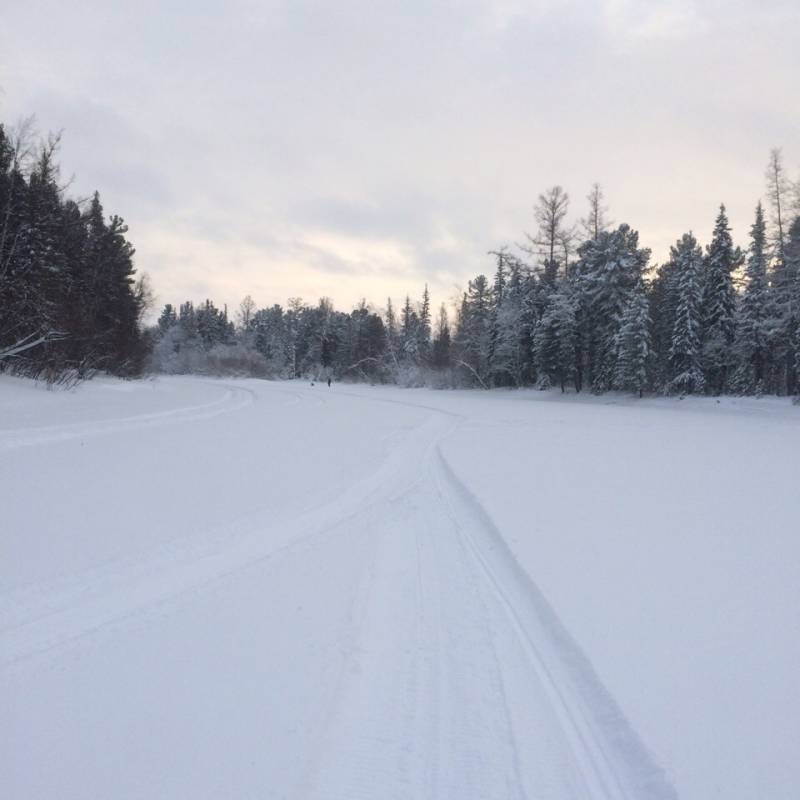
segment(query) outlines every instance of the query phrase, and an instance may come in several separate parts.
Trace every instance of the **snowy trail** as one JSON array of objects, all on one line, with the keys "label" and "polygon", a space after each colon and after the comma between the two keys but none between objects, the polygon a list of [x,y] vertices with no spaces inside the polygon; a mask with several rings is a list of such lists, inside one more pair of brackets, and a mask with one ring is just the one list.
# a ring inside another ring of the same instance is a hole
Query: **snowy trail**
[{"label": "snowy trail", "polygon": [[[37,664],[56,663],[102,634],[111,647],[133,626],[150,627],[158,616],[188,612],[205,593],[236,585],[238,575],[266,568],[291,574],[301,552],[305,562],[330,556],[320,541],[335,538],[340,557],[358,568],[338,621],[339,667],[321,698],[306,753],[297,753],[293,795],[298,798],[616,798],[664,798],[674,796],[640,748],[620,754],[614,740],[635,741],[619,712],[601,719],[592,703],[603,691],[581,695],[560,649],[565,637],[551,616],[544,620],[536,600],[488,520],[446,463],[438,443],[460,425],[461,416],[434,407],[389,400],[423,412],[372,474],[354,483],[334,499],[297,516],[264,522],[262,513],[251,514],[196,539],[186,537],[132,558],[118,559],[55,581],[5,593],[0,604],[0,675],[21,681]],[[92,434],[122,436],[150,427],[206,422],[218,415],[242,412],[259,399],[256,392],[232,387],[205,405],[98,422],[5,432],[0,440],[4,447],[49,446]],[[356,394],[325,395],[270,387],[263,391],[288,396],[300,406],[368,402]],[[578,677],[590,684],[595,678],[586,672]]]},{"label": "snowy trail", "polygon": [[450,422],[412,463],[418,479],[359,521],[374,537],[366,588],[361,588],[357,643],[349,653],[344,680],[329,717],[315,762],[296,796],[312,798],[373,798],[378,785],[382,796],[402,798],[672,798],[676,796],[582,656],[537,591],[523,575],[482,510],[451,471],[437,443],[456,427]]},{"label": "snowy trail", "polygon": [[[77,573],[50,584],[28,587],[0,596],[0,633],[3,645],[0,655],[0,669],[23,663],[30,657],[68,645],[101,629],[218,580],[259,562],[278,559],[294,548],[307,545],[312,538],[331,534],[356,514],[382,500],[387,487],[401,481],[409,458],[413,457],[418,442],[430,435],[431,423],[426,423],[397,448],[373,475],[345,491],[332,502],[324,504],[294,518],[274,520],[266,525],[262,510],[226,524],[219,530],[168,544],[137,558],[112,561],[97,568]],[[252,398],[253,394],[229,390],[220,403],[208,404],[220,413],[235,411],[243,405],[228,405],[237,395]],[[128,419],[83,429],[97,434],[126,432]],[[194,409],[181,409],[158,416],[159,421],[185,422]],[[64,440],[66,432],[48,439],[31,437],[27,442],[38,445]]]},{"label": "snowy trail", "polygon": [[16,429],[0,429],[0,452],[21,447],[41,445],[101,435],[129,432],[181,423],[199,422],[238,411],[254,402],[255,394],[252,390],[238,386],[212,384],[215,388],[222,389],[221,396],[206,403],[175,408],[165,411],[97,421],[37,427],[27,427]]},{"label": "snowy trail", "polygon": [[[521,486],[507,510],[496,503],[506,453],[482,460],[489,438],[500,451],[562,435],[569,425],[594,425],[593,409],[552,403],[538,415],[516,398],[340,387],[181,379],[151,388],[124,386],[134,401],[108,405],[113,386],[100,386],[67,413],[49,396],[21,395],[59,413],[7,415],[0,433],[0,484],[11,528],[1,532],[9,559],[0,565],[0,717],[0,769],[15,798],[263,797],[321,800],[372,798],[570,800],[674,800],[678,793],[629,720],[631,707],[608,688],[563,608],[572,591],[588,596],[586,572],[562,574],[555,608],[547,569],[532,559],[519,562],[519,540],[510,535],[530,492],[552,527],[559,519],[535,482]],[[615,438],[638,412],[625,410],[625,421],[604,409],[604,435]],[[73,499],[84,492],[98,507],[81,516]],[[34,504],[23,492],[34,484],[42,487]],[[129,502],[130,487],[153,504]],[[790,428],[774,429],[776,447]],[[23,406],[0,396],[7,410]]]}]

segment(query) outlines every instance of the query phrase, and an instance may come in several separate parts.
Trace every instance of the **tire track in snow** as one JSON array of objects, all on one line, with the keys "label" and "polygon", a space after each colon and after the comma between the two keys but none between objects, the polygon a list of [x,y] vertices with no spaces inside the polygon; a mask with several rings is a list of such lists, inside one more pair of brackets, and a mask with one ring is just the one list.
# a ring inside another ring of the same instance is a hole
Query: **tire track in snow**
[{"label": "tire track in snow", "polygon": [[453,473],[438,444],[458,424],[452,422],[433,433],[406,468],[418,477],[373,510],[383,519],[374,532],[379,544],[370,607],[365,610],[353,661],[318,746],[313,771],[298,798],[374,798],[377,786],[381,797],[533,798],[609,800],[673,800],[677,796],[585,658],[514,557],[480,505]]},{"label": "tire track in snow", "polygon": [[[177,549],[162,560],[147,561],[138,575],[108,573],[108,586],[90,598],[69,596],[52,611],[34,605],[12,612],[0,637],[6,668],[66,646],[157,605],[183,598],[239,571],[306,546],[310,558],[320,536],[340,535],[355,557],[366,557],[356,543],[369,541],[371,548],[361,582],[353,589],[341,671],[323,711],[318,740],[296,796],[304,798],[493,798],[582,799],[637,798],[672,800],[675,795],[579,649],[512,554],[484,510],[447,464],[438,444],[462,417],[426,406],[436,414],[412,432],[375,475],[353,486],[335,501],[284,523],[282,546],[265,545],[267,528],[255,526],[237,544],[206,552]],[[163,414],[121,421],[126,424],[170,424]],[[192,410],[218,413],[207,404]]]},{"label": "tire track in snow", "polygon": [[520,566],[479,502],[459,479],[437,445],[435,469],[439,486],[464,542],[492,595],[515,633],[530,662],[531,671],[548,696],[582,774],[589,798],[675,800],[677,794],[594,671],[589,661],[566,630],[529,576]]},{"label": "tire track in snow", "polygon": [[46,584],[38,584],[0,595],[0,671],[22,665],[33,657],[46,656],[146,612],[150,608],[189,598],[195,592],[234,575],[238,572],[287,555],[299,547],[309,547],[320,537],[338,534],[352,521],[385,501],[387,496],[405,490],[405,486],[419,479],[417,475],[408,475],[407,462],[442,426],[435,417],[412,431],[407,440],[371,476],[356,483],[334,500],[287,520],[278,520],[266,527],[261,521],[262,513],[256,511],[234,524],[240,528],[234,536],[201,537],[200,541],[175,542],[135,559],[124,559]]},{"label": "tire track in snow", "polygon": [[[573,790],[573,782],[543,756],[535,762],[536,769],[548,773],[525,780],[522,771],[533,762],[523,757],[526,750],[545,754],[556,723],[541,697],[536,708],[548,721],[530,735],[517,738],[509,707],[513,702],[530,704],[530,694],[537,694],[535,683],[512,698],[506,694],[505,665],[493,642],[498,619],[487,610],[482,574],[476,568],[426,468],[414,483],[354,523],[373,531],[377,553],[371,590],[359,629],[359,640],[326,726],[314,750],[316,754],[298,799],[371,798],[377,796],[392,798],[474,798],[504,800],[531,798],[574,798],[590,796]],[[528,663],[524,665],[526,679],[531,675]]]}]

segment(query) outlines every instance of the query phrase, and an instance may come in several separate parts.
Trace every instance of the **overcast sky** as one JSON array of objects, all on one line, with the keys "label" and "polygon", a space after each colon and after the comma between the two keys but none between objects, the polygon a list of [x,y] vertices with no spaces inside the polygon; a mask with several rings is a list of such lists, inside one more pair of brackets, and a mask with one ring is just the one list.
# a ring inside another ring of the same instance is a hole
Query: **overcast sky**
[{"label": "overcast sky", "polygon": [[800,3],[796,0],[726,1],[556,0],[439,2],[261,2],[238,0],[219,2],[74,2],[29,0],[0,6],[0,120],[7,123],[34,112],[42,131],[63,129],[62,172],[73,179],[71,195],[86,195],[99,188],[106,212],[121,214],[129,224],[138,269],[150,274],[160,303],[208,297],[235,306],[249,292],[261,307],[298,295],[310,302],[325,294],[346,310],[362,296],[381,305],[386,297],[418,296],[428,280],[435,301],[447,300],[477,272],[493,270],[487,250],[523,239],[538,192],[558,182],[569,191],[575,219],[584,213],[585,197],[593,180],[602,183],[613,220],[630,222],[660,261],[678,236],[689,228],[707,242],[720,201],[727,203],[737,241],[745,243],[771,146],[781,146],[792,178],[800,173]]}]

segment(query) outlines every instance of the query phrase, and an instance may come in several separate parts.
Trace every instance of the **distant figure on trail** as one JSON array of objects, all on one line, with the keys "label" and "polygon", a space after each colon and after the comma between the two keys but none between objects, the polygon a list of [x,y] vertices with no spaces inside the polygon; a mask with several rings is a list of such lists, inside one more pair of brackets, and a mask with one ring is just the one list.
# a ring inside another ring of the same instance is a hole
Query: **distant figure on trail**
[{"label": "distant figure on trail", "polygon": [[327,384],[330,389],[331,383],[331,379],[330,376],[327,380]]}]

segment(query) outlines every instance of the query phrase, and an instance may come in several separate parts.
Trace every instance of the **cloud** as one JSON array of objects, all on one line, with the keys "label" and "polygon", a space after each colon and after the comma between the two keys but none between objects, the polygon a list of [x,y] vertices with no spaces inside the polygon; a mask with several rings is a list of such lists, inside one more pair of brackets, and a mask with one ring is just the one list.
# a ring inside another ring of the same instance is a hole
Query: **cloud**
[{"label": "cloud", "polygon": [[0,102],[4,120],[36,111],[42,128],[63,129],[62,169],[77,176],[72,191],[85,195],[98,187],[107,210],[126,217],[137,252],[137,266],[151,273],[158,294],[174,302],[203,293],[233,305],[247,292],[263,302],[283,302],[290,294],[329,295],[344,308],[361,297],[418,295],[426,279],[442,299],[480,271],[491,271],[490,248],[522,239],[538,192],[557,182],[571,191],[575,218],[592,181],[603,182],[614,219],[630,222],[659,259],[683,230],[709,231],[720,199],[728,204],[738,241],[744,241],[753,207],[762,190],[763,162],[770,146],[784,143],[788,168],[797,169],[800,120],[793,100],[800,59],[794,40],[800,16],[796,3],[780,0],[755,8],[744,0],[512,0],[421,3],[214,0],[190,4],[144,0],[132,6],[87,1],[83,13],[55,0],[34,0],[6,9],[0,32]]},{"label": "cloud", "polygon": [[703,14],[699,3],[694,0],[655,0],[651,2],[642,2],[638,0],[603,0],[604,21],[611,34],[618,39],[645,43],[657,40],[674,41],[694,37],[699,37],[707,32],[709,24],[707,19]]}]

